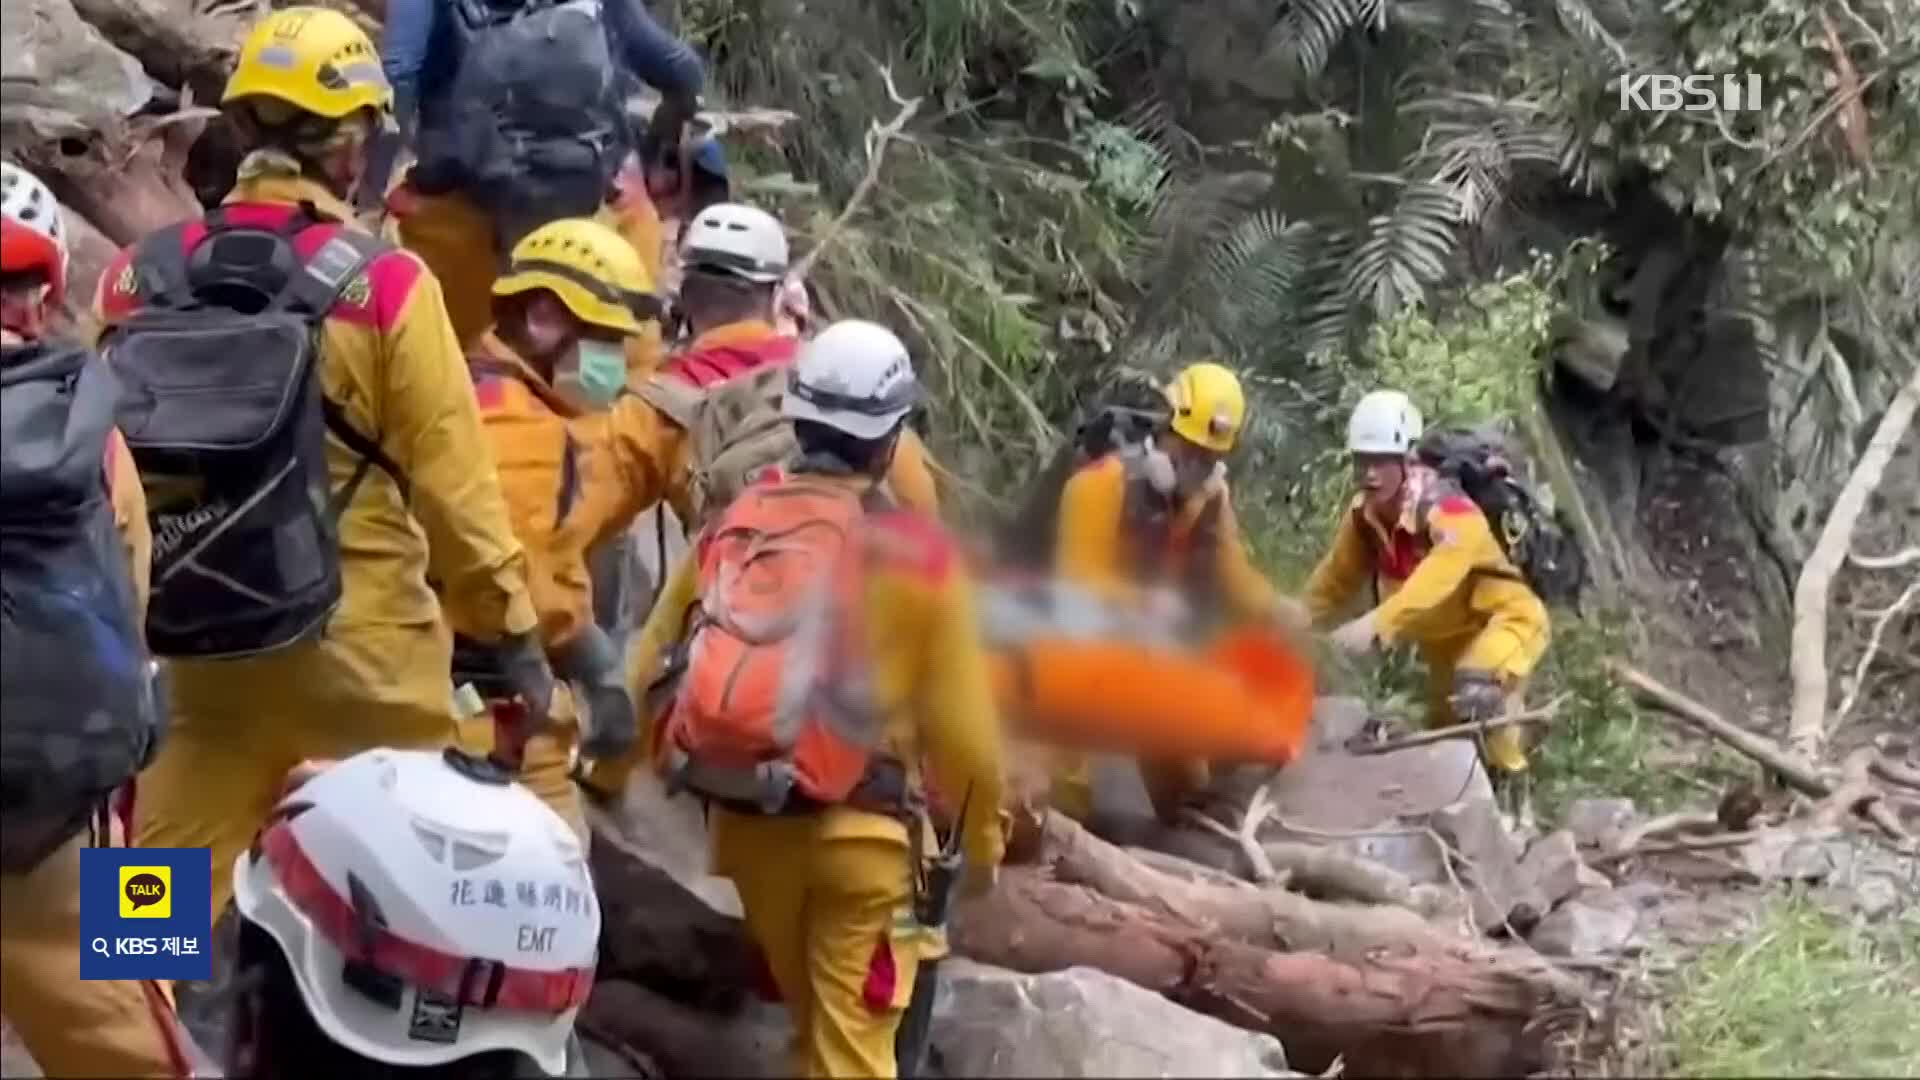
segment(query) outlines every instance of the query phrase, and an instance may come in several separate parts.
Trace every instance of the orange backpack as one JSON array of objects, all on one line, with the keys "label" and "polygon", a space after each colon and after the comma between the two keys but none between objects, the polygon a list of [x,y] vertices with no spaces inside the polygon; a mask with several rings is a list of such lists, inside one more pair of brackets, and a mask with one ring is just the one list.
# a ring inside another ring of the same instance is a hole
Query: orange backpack
[{"label": "orange backpack", "polygon": [[685,649],[685,665],[666,724],[666,773],[670,784],[724,803],[776,814],[793,806],[795,794],[813,804],[845,803],[868,776],[881,740],[881,720],[864,679],[859,618],[863,563],[860,531],[864,510],[859,492],[802,478],[749,487],[710,527],[700,555],[701,599]]}]

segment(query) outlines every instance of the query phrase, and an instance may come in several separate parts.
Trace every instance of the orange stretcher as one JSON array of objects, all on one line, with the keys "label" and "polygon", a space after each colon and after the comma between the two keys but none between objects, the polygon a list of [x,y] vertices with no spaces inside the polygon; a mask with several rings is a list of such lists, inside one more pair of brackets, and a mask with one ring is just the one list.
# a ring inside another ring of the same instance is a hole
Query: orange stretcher
[{"label": "orange stretcher", "polygon": [[1260,630],[1242,630],[1225,635],[1204,651],[1186,652],[1135,642],[1047,636],[999,646],[989,654],[996,696],[1005,717],[1025,734],[1056,745],[1145,757],[1195,758],[1288,764],[1304,747],[1315,692],[1312,668],[1280,638]]}]

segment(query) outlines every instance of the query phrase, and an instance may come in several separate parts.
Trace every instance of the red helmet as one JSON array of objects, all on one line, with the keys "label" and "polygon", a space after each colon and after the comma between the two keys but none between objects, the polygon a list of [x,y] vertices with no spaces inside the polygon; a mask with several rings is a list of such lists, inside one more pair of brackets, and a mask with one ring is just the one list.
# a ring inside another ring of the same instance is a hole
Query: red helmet
[{"label": "red helmet", "polygon": [[10,162],[0,162],[0,271],[11,274],[37,270],[45,273],[51,286],[49,300],[57,305],[64,297],[68,264],[66,233],[58,202],[44,184],[34,175]]}]

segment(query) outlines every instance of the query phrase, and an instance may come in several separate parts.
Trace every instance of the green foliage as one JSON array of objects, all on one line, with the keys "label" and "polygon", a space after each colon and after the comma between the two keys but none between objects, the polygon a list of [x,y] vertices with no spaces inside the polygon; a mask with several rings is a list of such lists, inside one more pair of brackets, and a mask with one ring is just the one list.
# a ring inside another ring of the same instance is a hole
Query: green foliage
[{"label": "green foliage", "polygon": [[1920,1059],[1920,1026],[1913,1023],[1913,1003],[1920,994],[1920,923],[1910,911],[1883,934],[1872,934],[1827,912],[1803,896],[1776,900],[1753,932],[1714,945],[1676,972],[1669,987],[1674,995],[1665,1012],[1669,1075],[1705,1077],[1815,1075],[1910,1076]]},{"label": "green foliage", "polygon": [[[1512,417],[1524,409],[1535,392],[1554,307],[1555,260],[1543,254],[1531,270],[1470,287],[1448,310],[1439,325],[1425,307],[1406,308],[1397,317],[1376,325],[1367,346],[1374,386],[1392,387],[1408,393],[1424,413],[1429,427],[1451,424],[1473,425]],[[1373,386],[1360,386],[1348,391],[1353,401]]]}]

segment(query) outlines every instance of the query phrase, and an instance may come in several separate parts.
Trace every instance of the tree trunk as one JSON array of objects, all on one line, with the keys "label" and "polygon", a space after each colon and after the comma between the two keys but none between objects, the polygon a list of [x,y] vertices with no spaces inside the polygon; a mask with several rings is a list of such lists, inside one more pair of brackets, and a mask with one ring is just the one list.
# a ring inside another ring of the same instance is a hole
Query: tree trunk
[{"label": "tree trunk", "polygon": [[1548,1025],[1535,1022],[1561,1004],[1548,988],[1511,972],[1444,953],[1392,949],[1349,961],[1314,952],[1283,953],[1228,939],[1206,921],[1116,901],[1082,886],[1049,880],[1041,869],[1008,868],[992,895],[960,906],[952,932],[955,948],[972,959],[1030,973],[1087,965],[1114,974],[1209,1015],[1280,1038],[1294,1067],[1318,1072],[1343,1054],[1350,1072],[1370,1076],[1522,1075],[1542,1065]]},{"label": "tree trunk", "polygon": [[1920,399],[1920,366],[1891,401],[1829,515],[1816,544],[1801,571],[1795,591],[1790,670],[1793,684],[1792,709],[1788,735],[1788,748],[1806,762],[1819,762],[1825,734],[1829,676],[1826,661],[1827,610],[1832,578],[1847,557],[1858,518],[1880,482],[1888,462],[1910,426]]},{"label": "tree trunk", "polygon": [[139,118],[116,130],[93,137],[79,153],[69,153],[59,146],[43,146],[27,151],[24,162],[51,185],[64,208],[91,221],[106,238],[118,246],[129,245],[156,229],[201,215],[202,208],[184,177],[187,153],[205,124],[202,119]]},{"label": "tree trunk", "polygon": [[1031,973],[1092,965],[1216,1017],[1281,1038],[1296,1066],[1318,1070],[1343,1053],[1350,1068],[1371,1076],[1486,1075],[1523,1072],[1540,1064],[1545,1039],[1536,1020],[1579,999],[1578,984],[1536,959],[1448,935],[1403,908],[1326,904],[1274,889],[1210,883],[1205,875],[1177,876],[1149,867],[1056,813],[1050,816],[1041,867],[1008,867],[992,895],[960,905],[952,933],[956,951],[980,961]]}]

